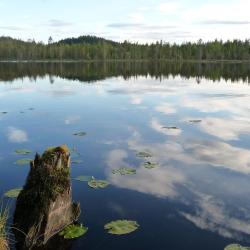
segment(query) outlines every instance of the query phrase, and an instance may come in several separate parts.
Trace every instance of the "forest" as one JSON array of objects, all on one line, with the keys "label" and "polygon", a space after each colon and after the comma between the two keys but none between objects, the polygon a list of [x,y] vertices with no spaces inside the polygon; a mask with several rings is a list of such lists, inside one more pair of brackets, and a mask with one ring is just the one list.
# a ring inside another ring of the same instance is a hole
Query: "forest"
[{"label": "forest", "polygon": [[204,42],[200,40],[196,42],[187,42],[180,44],[173,44],[161,41],[150,44],[144,44],[134,43],[126,41],[122,42],[116,42],[93,36],[83,36],[76,38],[69,38],[54,42],[51,36],[48,40],[48,43],[38,42],[31,40],[25,41],[8,37],[0,37],[0,61],[31,60],[79,60],[83,61],[112,60],[168,60],[177,61],[184,60],[205,61],[224,60],[245,61],[250,60],[250,40],[243,41],[239,40],[226,41],[216,40],[208,42]]}]

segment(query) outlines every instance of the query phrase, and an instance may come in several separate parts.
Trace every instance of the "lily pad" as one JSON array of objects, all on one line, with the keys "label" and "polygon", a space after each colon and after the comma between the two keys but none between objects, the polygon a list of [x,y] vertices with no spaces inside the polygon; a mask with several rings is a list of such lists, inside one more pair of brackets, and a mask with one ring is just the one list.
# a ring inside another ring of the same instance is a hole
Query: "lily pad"
[{"label": "lily pad", "polygon": [[136,155],[137,157],[144,158],[148,158],[153,156],[148,152],[142,151],[140,153],[139,151]]},{"label": "lily pad", "polygon": [[161,128],[165,129],[174,130],[180,129],[178,127],[174,126],[165,126]]},{"label": "lily pad", "polygon": [[155,162],[146,162],[143,164],[145,168],[149,169],[153,169],[160,166],[159,165],[159,164]]},{"label": "lily pad", "polygon": [[244,247],[238,244],[230,244],[232,245],[228,245],[224,250],[250,250],[250,247]]},{"label": "lily pad", "polygon": [[72,160],[71,163],[74,164],[80,164],[84,161],[80,160]]},{"label": "lily pad", "polygon": [[108,230],[108,233],[118,235],[128,234],[132,232],[133,232],[139,228],[139,224],[135,221],[129,220],[116,220],[118,221],[113,221],[109,223],[104,226],[104,229]]},{"label": "lily pad", "polygon": [[79,176],[73,179],[79,181],[84,182],[89,182],[95,179],[93,176]]},{"label": "lily pad", "polygon": [[78,136],[82,137],[86,135],[86,132],[78,132],[73,134],[74,136]]},{"label": "lily pad", "polygon": [[106,188],[109,184],[109,182],[104,180],[92,180],[88,182],[88,185],[92,188],[97,189],[102,188]]},{"label": "lily pad", "polygon": [[31,160],[32,162],[33,160],[28,158],[24,158],[24,159],[17,160],[16,163],[16,164],[21,165],[25,165],[30,164]]},{"label": "lily pad", "polygon": [[123,167],[124,168],[116,169],[112,170],[113,175],[114,174],[127,175],[136,174],[136,169]]},{"label": "lily pad", "polygon": [[5,192],[4,196],[10,198],[17,198],[20,193],[22,190],[22,188],[14,188],[16,189],[12,189],[6,192]]},{"label": "lily pad", "polygon": [[32,153],[32,151],[27,149],[18,149],[14,151],[18,154],[24,155]]},{"label": "lily pad", "polygon": [[190,123],[201,123],[203,121],[201,120],[197,120],[199,119],[195,120],[189,120]]},{"label": "lily pad", "polygon": [[83,226],[84,225],[70,225],[66,227],[59,233],[59,235],[64,237],[66,239],[71,239],[80,237],[84,235],[88,230],[88,228]]}]

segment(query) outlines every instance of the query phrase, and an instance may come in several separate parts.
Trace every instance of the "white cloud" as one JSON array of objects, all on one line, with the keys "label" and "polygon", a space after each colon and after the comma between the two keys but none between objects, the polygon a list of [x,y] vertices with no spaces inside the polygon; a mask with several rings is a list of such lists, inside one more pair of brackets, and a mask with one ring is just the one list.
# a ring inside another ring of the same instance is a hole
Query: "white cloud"
[{"label": "white cloud", "polygon": [[9,141],[15,143],[22,143],[28,141],[28,137],[26,132],[23,130],[13,127],[9,127],[8,130],[7,136]]},{"label": "white cloud", "polygon": [[73,116],[66,117],[66,118],[64,122],[67,126],[68,125],[74,124],[80,121],[81,117],[77,115]]},{"label": "white cloud", "polygon": [[156,111],[169,115],[167,114],[172,114],[176,113],[176,109],[173,107],[174,106],[168,103],[163,103],[159,105],[155,108]]}]

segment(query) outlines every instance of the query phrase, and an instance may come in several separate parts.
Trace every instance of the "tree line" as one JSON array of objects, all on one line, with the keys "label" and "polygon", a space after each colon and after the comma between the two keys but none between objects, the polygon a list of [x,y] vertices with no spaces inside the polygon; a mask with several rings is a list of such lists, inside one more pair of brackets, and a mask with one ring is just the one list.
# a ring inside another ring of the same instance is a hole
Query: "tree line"
[{"label": "tree line", "polygon": [[83,36],[76,38],[68,38],[54,43],[51,37],[47,44],[40,42],[35,42],[34,40],[24,41],[7,37],[0,37],[0,60],[177,60],[250,60],[250,40],[240,41],[242,40],[225,41],[225,42],[217,40],[209,42],[204,42],[201,40],[192,43],[188,42],[181,44],[172,44],[162,41],[150,44],[143,44],[133,43],[126,41],[120,43],[93,36]]}]

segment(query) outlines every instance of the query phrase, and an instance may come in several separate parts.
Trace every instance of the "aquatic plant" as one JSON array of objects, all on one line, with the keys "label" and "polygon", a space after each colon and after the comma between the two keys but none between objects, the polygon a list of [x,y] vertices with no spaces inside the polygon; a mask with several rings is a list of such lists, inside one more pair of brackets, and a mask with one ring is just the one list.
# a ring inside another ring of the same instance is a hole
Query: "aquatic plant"
[{"label": "aquatic plant", "polygon": [[72,160],[71,163],[74,164],[80,164],[84,161],[80,160],[79,160],[75,159],[77,160]]},{"label": "aquatic plant", "polygon": [[139,224],[135,221],[129,220],[117,220],[106,224],[104,227],[104,229],[108,230],[108,233],[118,235],[128,234],[138,229],[139,228]]},{"label": "aquatic plant", "polygon": [[136,155],[137,157],[144,158],[148,158],[153,156],[148,152],[144,151],[140,151],[142,152],[138,152]]},{"label": "aquatic plant", "polygon": [[72,134],[75,136],[80,136],[81,137],[86,135],[86,132],[79,132]]},{"label": "aquatic plant", "polygon": [[127,175],[136,174],[136,169],[124,167],[122,168],[112,170],[113,175],[114,174]]},{"label": "aquatic plant", "polygon": [[59,234],[59,235],[64,237],[66,239],[71,239],[80,237],[84,235],[88,230],[88,228],[83,226],[82,224],[80,225],[70,225],[65,227]]},{"label": "aquatic plant", "polygon": [[162,129],[167,129],[172,130],[170,129],[175,130],[180,129],[178,127],[174,126],[163,126]]},{"label": "aquatic plant", "polygon": [[8,236],[6,227],[8,216],[8,208],[3,208],[1,205],[0,212],[0,249],[3,250],[9,250],[8,241]]},{"label": "aquatic plant", "polygon": [[232,245],[228,245],[224,250],[250,250],[250,247],[244,247],[238,244],[230,244]]},{"label": "aquatic plant", "polygon": [[20,159],[16,161],[16,164],[21,165],[25,165],[30,164],[30,163],[32,160],[33,159],[25,158],[24,159]]},{"label": "aquatic plant", "polygon": [[84,182],[90,182],[90,181],[95,179],[94,176],[79,176],[73,179],[79,181]]},{"label": "aquatic plant", "polygon": [[190,123],[199,123],[203,121],[198,119],[196,120],[189,120]]},{"label": "aquatic plant", "polygon": [[104,180],[94,180],[96,179],[89,181],[88,184],[91,188],[97,189],[102,188],[106,188],[109,184],[109,182]]},{"label": "aquatic plant", "polygon": [[152,169],[160,166],[159,165],[159,164],[155,162],[148,162],[150,161],[146,162],[143,164],[144,167],[148,169]]},{"label": "aquatic plant", "polygon": [[17,198],[20,193],[22,190],[22,188],[14,188],[16,189],[12,189],[4,193],[4,196],[10,198]]},{"label": "aquatic plant", "polygon": [[19,149],[15,150],[15,153],[19,154],[24,155],[32,153],[32,151],[28,149]]}]

